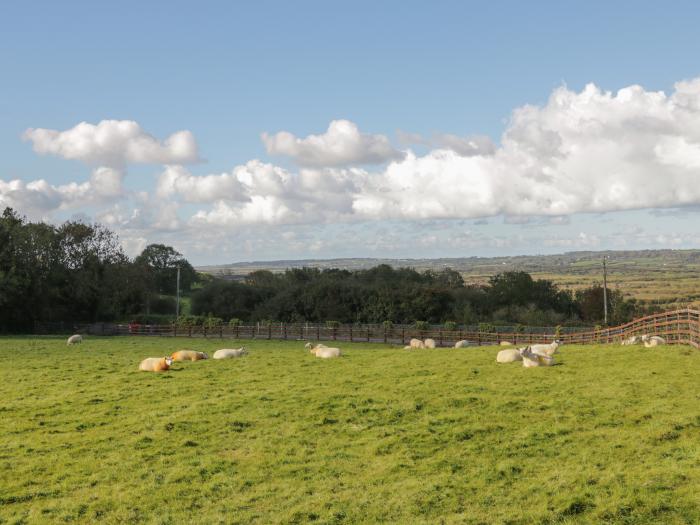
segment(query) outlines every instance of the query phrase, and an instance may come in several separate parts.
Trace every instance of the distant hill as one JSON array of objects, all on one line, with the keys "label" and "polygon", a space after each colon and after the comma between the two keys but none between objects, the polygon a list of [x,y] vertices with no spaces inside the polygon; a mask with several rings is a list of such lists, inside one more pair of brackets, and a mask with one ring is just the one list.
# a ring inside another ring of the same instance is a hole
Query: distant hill
[{"label": "distant hill", "polygon": [[642,250],[638,251],[582,251],[551,255],[530,255],[503,257],[476,257],[421,259],[344,258],[240,262],[230,264],[198,267],[198,271],[224,279],[241,280],[249,273],[258,270],[281,272],[293,268],[309,267],[322,269],[333,268],[352,270],[368,269],[383,263],[395,267],[411,267],[421,271],[450,268],[460,272],[466,282],[475,284],[487,282],[489,277],[503,271],[518,270],[525,271],[538,278],[548,278],[564,288],[580,288],[602,281],[602,257],[608,256],[609,286],[620,288],[626,295],[668,307],[680,306],[700,302],[700,250]]}]

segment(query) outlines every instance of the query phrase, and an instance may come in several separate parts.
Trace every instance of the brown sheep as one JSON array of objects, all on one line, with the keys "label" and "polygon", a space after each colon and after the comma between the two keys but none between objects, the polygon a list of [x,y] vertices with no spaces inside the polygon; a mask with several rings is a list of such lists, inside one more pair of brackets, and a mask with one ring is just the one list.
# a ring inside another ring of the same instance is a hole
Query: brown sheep
[{"label": "brown sheep", "polygon": [[171,357],[166,357],[159,358],[147,358],[142,361],[139,366],[139,370],[144,371],[160,372],[169,370],[171,365],[173,361]]}]

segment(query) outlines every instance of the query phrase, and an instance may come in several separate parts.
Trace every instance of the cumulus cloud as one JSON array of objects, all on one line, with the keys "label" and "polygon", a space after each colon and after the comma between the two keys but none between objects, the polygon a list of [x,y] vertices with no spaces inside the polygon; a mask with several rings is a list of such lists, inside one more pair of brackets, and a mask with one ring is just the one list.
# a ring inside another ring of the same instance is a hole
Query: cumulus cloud
[{"label": "cumulus cloud", "polygon": [[186,130],[176,132],[162,141],[145,132],[137,122],[128,120],[104,120],[96,124],[82,122],[70,129],[63,131],[41,128],[30,128],[24,132],[23,139],[32,143],[34,151],[43,155],[49,154],[84,162],[91,165],[122,167],[129,163],[146,164],[184,164],[197,162],[199,158],[197,144],[192,133]]},{"label": "cumulus cloud", "polygon": [[104,204],[122,197],[123,193],[122,183],[123,179],[123,172],[112,168],[100,167],[93,170],[89,180],[82,183],[73,182],[62,185],[52,185],[43,179],[27,182],[17,179],[6,181],[0,179],[0,209],[11,207],[33,218],[42,218],[54,211],[61,210],[78,209],[85,206]]},{"label": "cumulus cloud", "polygon": [[422,145],[437,149],[449,149],[462,156],[487,155],[493,154],[496,150],[496,146],[489,136],[483,135],[460,136],[447,133],[438,133],[426,138],[419,134],[404,132],[400,130],[397,134],[400,142],[406,145]]},{"label": "cumulus cloud", "polygon": [[304,138],[299,138],[291,133],[284,131],[273,134],[263,133],[261,137],[268,153],[272,155],[281,155],[291,157],[298,165],[310,167],[332,167],[361,164],[381,164],[386,162],[403,158],[403,153],[393,148],[386,136],[361,133],[355,123],[347,120],[334,120],[330,124],[326,132],[319,135],[310,135]]}]

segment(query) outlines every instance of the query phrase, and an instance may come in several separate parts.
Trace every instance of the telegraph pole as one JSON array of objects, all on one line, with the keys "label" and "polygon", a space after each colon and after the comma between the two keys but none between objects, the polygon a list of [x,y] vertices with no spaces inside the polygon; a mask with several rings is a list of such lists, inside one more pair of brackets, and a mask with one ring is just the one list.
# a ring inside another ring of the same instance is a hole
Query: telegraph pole
[{"label": "telegraph pole", "polygon": [[180,294],[180,266],[177,266],[177,276],[176,297],[176,319],[179,318]]},{"label": "telegraph pole", "polygon": [[608,324],[608,314],[607,291],[607,275],[606,260],[607,256],[603,255],[603,280],[604,284],[603,289],[604,311],[604,325],[607,326]]}]

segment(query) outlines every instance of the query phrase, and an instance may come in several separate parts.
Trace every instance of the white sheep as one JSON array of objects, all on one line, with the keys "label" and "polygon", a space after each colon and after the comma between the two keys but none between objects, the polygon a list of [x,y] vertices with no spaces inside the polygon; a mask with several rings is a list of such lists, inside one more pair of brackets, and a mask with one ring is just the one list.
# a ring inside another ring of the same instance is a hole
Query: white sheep
[{"label": "white sheep", "polygon": [[513,346],[513,343],[512,343],[508,341],[500,341],[500,346]]},{"label": "white sheep", "polygon": [[214,352],[213,359],[221,359],[236,358],[241,357],[249,353],[245,347],[242,347],[237,349],[220,349]]},{"label": "white sheep", "polygon": [[659,336],[647,336],[647,337],[644,341],[644,346],[647,348],[655,347],[657,346],[666,344],[666,343],[665,339]]},{"label": "white sheep", "polygon": [[315,346],[311,342],[307,342],[305,345],[305,349],[312,351],[313,351],[314,348],[323,348],[327,346],[318,342]]},{"label": "white sheep", "polygon": [[532,351],[532,347],[528,346],[528,347],[520,349],[519,351],[521,355],[523,363],[523,367],[528,367],[551,366],[554,364],[554,359],[552,356],[540,354]]},{"label": "white sheep", "polygon": [[139,370],[144,371],[160,372],[169,370],[173,362],[172,358],[168,356],[160,358],[153,357],[144,359],[139,366]]},{"label": "white sheep", "polygon": [[462,348],[467,347],[469,346],[469,342],[466,340],[460,340],[455,343],[454,348]]},{"label": "white sheep", "polygon": [[516,349],[506,349],[498,352],[496,360],[497,363],[509,363],[523,360],[520,350]]},{"label": "white sheep", "polygon": [[340,348],[335,348],[323,346],[321,347],[316,347],[310,351],[317,357],[326,359],[327,358],[333,358],[340,357],[342,354]]},{"label": "white sheep", "polygon": [[434,340],[434,339],[429,338],[424,340],[424,348],[432,349],[436,348],[436,344]]},{"label": "white sheep", "polygon": [[67,345],[79,344],[82,343],[83,339],[81,335],[80,334],[76,334],[71,336],[67,339]]},{"label": "white sheep", "polygon": [[621,342],[621,345],[634,345],[639,343],[642,342],[642,338],[636,335],[628,337]]},{"label": "white sheep", "polygon": [[419,339],[413,338],[409,341],[409,345],[405,349],[422,348],[420,349],[425,348],[425,346],[424,342]]},{"label": "white sheep", "polygon": [[554,354],[558,352],[558,348],[561,346],[561,342],[559,340],[555,340],[555,341],[549,344],[540,344],[532,345],[529,347],[532,352],[539,355],[549,357],[553,356]]}]

